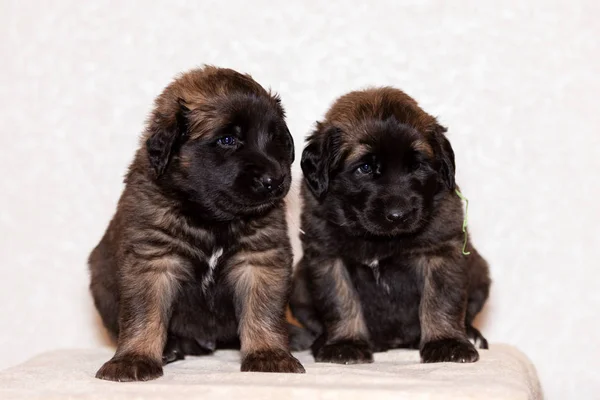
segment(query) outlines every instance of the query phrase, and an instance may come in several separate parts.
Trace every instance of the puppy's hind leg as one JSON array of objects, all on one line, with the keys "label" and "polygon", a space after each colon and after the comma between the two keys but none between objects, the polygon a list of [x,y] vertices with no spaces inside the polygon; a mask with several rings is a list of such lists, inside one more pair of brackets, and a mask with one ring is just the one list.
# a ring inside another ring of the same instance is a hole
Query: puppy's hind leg
[{"label": "puppy's hind leg", "polygon": [[472,324],[476,314],[480,311],[487,296],[487,289],[486,291],[485,298],[481,290],[477,290],[471,293],[468,301],[465,322],[467,338],[477,347],[481,349],[488,349],[488,342],[478,329],[475,328]]},{"label": "puppy's hind leg", "polygon": [[303,351],[309,349],[314,342],[316,337],[308,330],[304,328],[288,323],[289,345],[291,351]]},{"label": "puppy's hind leg", "polygon": [[309,349],[317,337],[322,334],[323,328],[317,316],[307,284],[307,258],[303,258],[298,264],[296,268],[292,284],[292,293],[290,299],[290,309],[292,317],[296,319],[300,326],[298,326],[288,323],[288,328],[290,339],[290,347],[292,351],[301,351]]},{"label": "puppy's hind leg", "polygon": [[162,360],[164,365],[173,362],[184,359],[186,355],[199,356],[212,354],[215,349],[215,342],[200,342],[195,339],[182,337],[171,334],[169,334],[163,353]]},{"label": "puppy's hind leg", "polygon": [[471,325],[467,325],[466,328],[466,332],[467,336],[473,345],[481,349],[488,349],[488,342],[484,336],[482,335],[480,331]]},{"label": "puppy's hind leg", "polygon": [[166,342],[162,357],[163,365],[180,360],[184,360],[184,354],[181,348],[179,338],[172,335],[169,335]]},{"label": "puppy's hind leg", "polygon": [[468,261],[469,275],[469,293],[465,320],[466,324],[466,332],[469,339],[475,346],[481,349],[488,349],[488,343],[484,336],[472,325],[474,320],[478,313],[482,310],[489,295],[491,280],[489,276],[489,268],[487,263],[474,248],[470,249],[471,254]]},{"label": "puppy's hind leg", "polygon": [[110,338],[116,342],[119,334],[119,301],[116,266],[115,261],[106,244],[106,238],[104,238],[92,252],[88,260],[91,275],[90,290],[97,310],[101,318],[103,324],[109,334]]}]

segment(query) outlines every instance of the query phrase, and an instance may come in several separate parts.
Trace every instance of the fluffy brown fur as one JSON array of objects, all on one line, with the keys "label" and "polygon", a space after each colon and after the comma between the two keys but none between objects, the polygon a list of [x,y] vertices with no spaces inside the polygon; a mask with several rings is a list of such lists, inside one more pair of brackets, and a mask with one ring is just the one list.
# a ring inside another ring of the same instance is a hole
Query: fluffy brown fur
[{"label": "fluffy brown fur", "polygon": [[294,145],[284,120],[284,112],[279,100],[264,89],[249,76],[227,69],[207,67],[184,74],[171,83],[157,99],[138,150],[126,176],[126,185],[115,214],[103,238],[90,255],[91,289],[97,308],[107,329],[117,340],[116,355],[97,372],[97,378],[119,381],[149,380],[163,375],[162,365],[189,355],[209,354],[219,346],[241,346],[243,371],[304,372],[303,366],[289,353],[285,316],[291,278],[291,248],[288,237],[283,199],[290,186],[290,167],[294,157]]},{"label": "fluffy brown fur", "polygon": [[[419,347],[423,362],[472,362],[478,360],[478,353],[469,338],[485,349],[488,343],[471,324],[487,298],[490,284],[487,263],[469,243],[470,256],[461,254],[463,211],[461,201],[456,194],[454,152],[444,134],[446,130],[411,98],[400,90],[386,87],[352,92],[337,100],[309,138],[301,160],[304,173],[302,227],[303,257],[297,268],[291,305],[294,314],[316,340],[311,344],[316,361],[343,363],[372,362],[372,352],[399,347]],[[300,350],[312,342],[294,328],[293,347]]]}]

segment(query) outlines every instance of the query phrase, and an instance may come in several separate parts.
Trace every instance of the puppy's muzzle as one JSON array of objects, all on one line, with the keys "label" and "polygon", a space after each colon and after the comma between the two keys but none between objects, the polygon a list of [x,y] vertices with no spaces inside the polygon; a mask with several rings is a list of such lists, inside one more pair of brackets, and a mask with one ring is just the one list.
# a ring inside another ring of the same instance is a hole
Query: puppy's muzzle
[{"label": "puppy's muzzle", "polygon": [[404,208],[391,208],[387,210],[385,215],[387,220],[391,223],[398,223],[403,222],[410,218],[416,211],[416,207],[406,207]]},{"label": "puppy's muzzle", "polygon": [[282,192],[284,184],[285,176],[283,175],[278,175],[267,173],[265,173],[255,177],[254,176],[253,189],[257,194],[259,194],[267,196],[272,195],[278,195]]},{"label": "puppy's muzzle", "polygon": [[386,222],[391,225],[397,225],[406,223],[412,220],[418,211],[416,198],[408,197],[392,197],[384,200],[384,204],[385,204],[383,212]]}]

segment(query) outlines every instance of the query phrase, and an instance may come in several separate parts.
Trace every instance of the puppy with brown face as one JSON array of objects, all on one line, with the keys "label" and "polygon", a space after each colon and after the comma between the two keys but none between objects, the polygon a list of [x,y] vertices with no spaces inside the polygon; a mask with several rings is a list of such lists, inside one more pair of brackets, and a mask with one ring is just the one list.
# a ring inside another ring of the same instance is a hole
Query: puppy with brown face
[{"label": "puppy with brown face", "polygon": [[[475,362],[479,353],[470,340],[487,349],[487,342],[471,323],[487,299],[490,283],[487,263],[468,242],[469,256],[462,255],[463,239],[462,224],[464,215],[461,200],[456,194],[454,153],[441,125],[406,94],[392,87],[352,92],[337,100],[309,138],[300,164],[304,173],[302,227],[303,257],[297,267],[291,303],[293,313],[315,339],[312,349],[317,362],[356,363],[372,362],[372,352],[401,347],[420,349],[422,362]],[[292,348],[300,349],[312,342],[304,335],[293,335]]]},{"label": "puppy with brown face", "polygon": [[292,256],[287,231],[283,199],[290,187],[290,167],[294,157],[294,147],[280,102],[250,77],[228,69],[206,67],[183,74],[169,85],[156,100],[141,143],[125,179],[125,188],[105,235],[90,255],[91,289],[96,306],[108,331],[117,339],[116,355],[97,372],[97,378],[119,381],[150,380],[162,375],[162,365],[189,355],[209,354],[218,347],[241,346],[242,371],[283,372],[304,372],[302,365],[289,353],[284,311],[290,294]]}]

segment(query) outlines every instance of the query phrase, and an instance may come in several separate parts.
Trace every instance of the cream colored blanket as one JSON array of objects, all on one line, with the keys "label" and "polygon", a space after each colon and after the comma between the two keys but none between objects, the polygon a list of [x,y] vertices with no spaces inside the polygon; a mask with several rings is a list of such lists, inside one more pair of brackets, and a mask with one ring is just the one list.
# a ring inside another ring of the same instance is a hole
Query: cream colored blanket
[{"label": "cream colored blanket", "polygon": [[116,383],[95,379],[94,374],[101,365],[112,356],[112,349],[64,350],[42,354],[23,364],[0,372],[0,399],[153,399],[217,399],[221,400],[238,399],[342,399],[346,400],[411,399],[542,399],[541,389],[534,367],[524,354],[507,345],[493,345],[490,350],[480,350],[480,361],[472,364],[441,363],[437,364],[420,364],[418,352],[413,350],[399,350],[375,354],[375,363],[366,365],[342,365],[315,363],[308,351],[295,354],[306,367],[307,374],[241,373],[239,355],[237,351],[217,351],[214,356],[194,357],[165,366],[164,377],[154,381],[134,383]]}]

